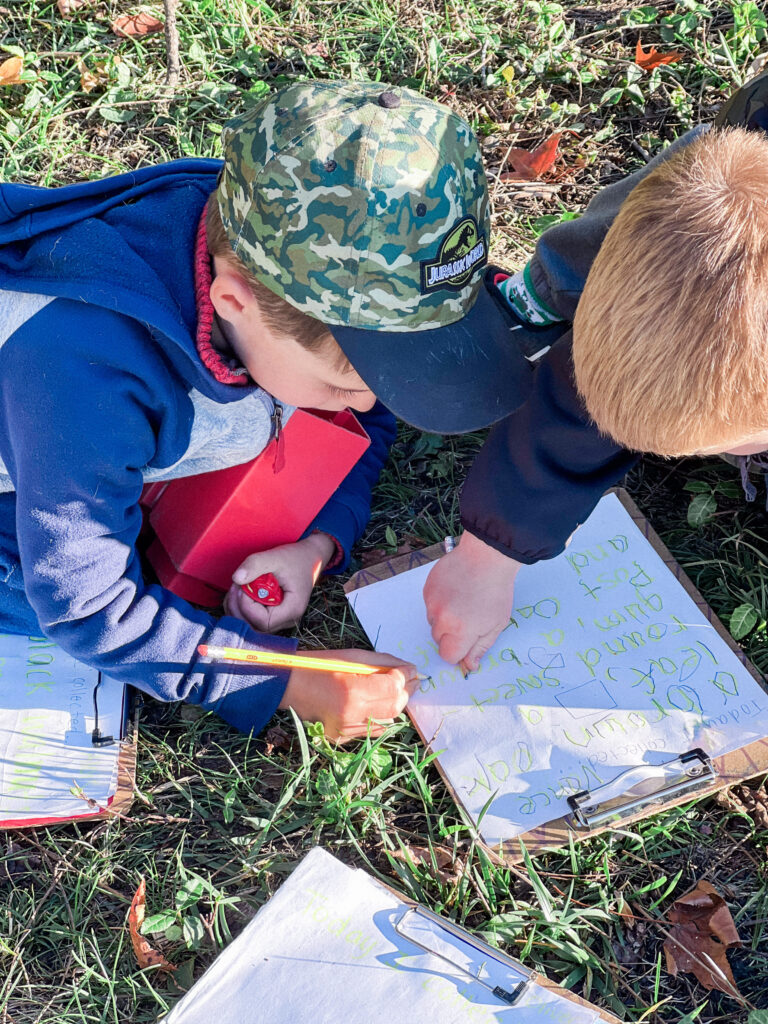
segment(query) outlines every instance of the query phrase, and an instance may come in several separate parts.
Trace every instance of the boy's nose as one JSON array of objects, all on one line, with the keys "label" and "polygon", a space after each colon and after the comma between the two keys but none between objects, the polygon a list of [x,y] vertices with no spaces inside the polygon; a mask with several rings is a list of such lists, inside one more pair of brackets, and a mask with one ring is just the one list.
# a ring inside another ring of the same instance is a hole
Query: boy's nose
[{"label": "boy's nose", "polygon": [[372,392],[368,392],[361,395],[353,401],[349,403],[349,407],[354,411],[361,412],[366,412],[372,409],[376,402],[376,397]]}]

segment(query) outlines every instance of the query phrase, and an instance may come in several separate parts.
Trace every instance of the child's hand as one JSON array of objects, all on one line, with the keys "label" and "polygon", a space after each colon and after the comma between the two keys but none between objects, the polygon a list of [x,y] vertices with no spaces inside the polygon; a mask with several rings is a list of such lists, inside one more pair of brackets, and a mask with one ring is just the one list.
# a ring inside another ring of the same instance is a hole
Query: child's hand
[{"label": "child's hand", "polygon": [[[295,624],[305,612],[316,579],[335,553],[335,541],[325,533],[314,533],[300,541],[254,554],[245,559],[233,575],[233,584],[225,598],[224,605],[226,613],[247,622],[254,628],[263,632],[274,632]],[[241,590],[241,585],[252,581],[267,572],[271,572],[279,582],[284,594],[282,604],[272,607],[260,605]]]},{"label": "child's hand", "polygon": [[433,638],[438,645],[440,657],[452,664],[462,662],[468,671],[476,671],[482,657],[491,647],[501,632],[509,623],[513,603],[514,583],[520,563],[502,554],[465,531],[457,546],[439,560],[429,574],[423,593]]},{"label": "child's hand", "polygon": [[322,721],[326,737],[331,741],[344,742],[359,737],[380,735],[384,728],[383,724],[371,724],[371,720],[388,723],[404,710],[410,695],[418,686],[416,667],[386,654],[359,650],[328,651],[308,652],[320,658],[333,658],[382,666],[382,671],[371,675],[320,672],[306,669],[293,669],[279,708],[292,707],[303,721]]}]

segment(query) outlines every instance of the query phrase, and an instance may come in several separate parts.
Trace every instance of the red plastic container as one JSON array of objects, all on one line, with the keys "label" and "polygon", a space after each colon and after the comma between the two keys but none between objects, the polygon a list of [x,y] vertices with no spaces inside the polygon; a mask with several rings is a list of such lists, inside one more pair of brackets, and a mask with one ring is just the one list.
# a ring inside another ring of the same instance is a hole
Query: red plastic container
[{"label": "red plastic container", "polygon": [[146,554],[163,585],[183,598],[207,607],[218,605],[231,583],[231,575],[247,555],[298,540],[368,447],[371,441],[352,413],[297,409],[284,426],[278,439],[273,439],[257,458],[248,463],[218,471],[146,485],[142,494],[142,505],[149,510],[149,521],[154,535]]}]

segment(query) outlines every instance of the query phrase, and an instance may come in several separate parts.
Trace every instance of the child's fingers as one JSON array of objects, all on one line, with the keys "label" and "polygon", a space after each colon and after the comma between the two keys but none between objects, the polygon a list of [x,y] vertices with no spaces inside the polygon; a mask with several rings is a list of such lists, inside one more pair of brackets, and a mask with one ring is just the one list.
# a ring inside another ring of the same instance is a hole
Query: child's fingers
[{"label": "child's fingers", "polygon": [[414,672],[406,681],[406,689],[410,697],[418,691],[422,681],[418,673]]},{"label": "child's fingers", "polygon": [[268,609],[268,624],[267,631],[274,632],[284,629],[295,627],[300,619],[303,612],[301,608],[292,609],[283,605]]},{"label": "child's fingers", "polygon": [[400,669],[395,669],[390,672],[366,677],[366,685],[362,701],[366,717],[381,719],[390,719],[401,713],[407,704],[410,695],[406,685],[406,678]]},{"label": "child's fingers", "polygon": [[496,634],[491,634],[479,638],[473,645],[463,659],[458,663],[464,672],[474,672],[478,670],[480,666],[481,659],[493,645],[496,638]]},{"label": "child's fingers", "polygon": [[255,553],[247,557],[233,573],[232,579],[235,584],[242,585],[251,582],[266,571],[267,561],[265,558],[265,553]]},{"label": "child's fingers", "polygon": [[450,664],[456,664],[461,660],[466,658],[472,646],[472,639],[467,629],[462,626],[457,629],[443,632],[439,636],[432,632],[438,645],[438,654],[442,659]]},{"label": "child's fingers", "polygon": [[374,738],[382,735],[387,726],[370,721],[365,723],[360,723],[345,727],[338,731],[336,735],[330,736],[326,733],[326,738],[333,742],[343,744],[352,740],[369,737]]},{"label": "child's fingers", "polygon": [[233,585],[225,598],[224,606],[227,613],[247,623],[257,630],[263,632],[268,632],[276,627],[271,625],[271,613],[273,609],[262,605],[252,600],[243,593],[239,586]]}]

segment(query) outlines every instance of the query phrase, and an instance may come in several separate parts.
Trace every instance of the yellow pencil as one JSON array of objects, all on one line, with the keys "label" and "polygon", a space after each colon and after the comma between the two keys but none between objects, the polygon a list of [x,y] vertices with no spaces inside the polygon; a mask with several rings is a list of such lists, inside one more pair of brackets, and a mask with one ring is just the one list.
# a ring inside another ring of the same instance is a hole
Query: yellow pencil
[{"label": "yellow pencil", "polygon": [[[369,675],[388,671],[389,666],[375,666],[340,660],[319,658],[308,655],[288,654],[276,652],[265,652],[202,644],[197,647],[200,654],[213,660],[235,661],[275,667],[304,668],[328,672],[341,672],[353,674]],[[423,680],[429,677],[419,675],[418,679]]]}]

